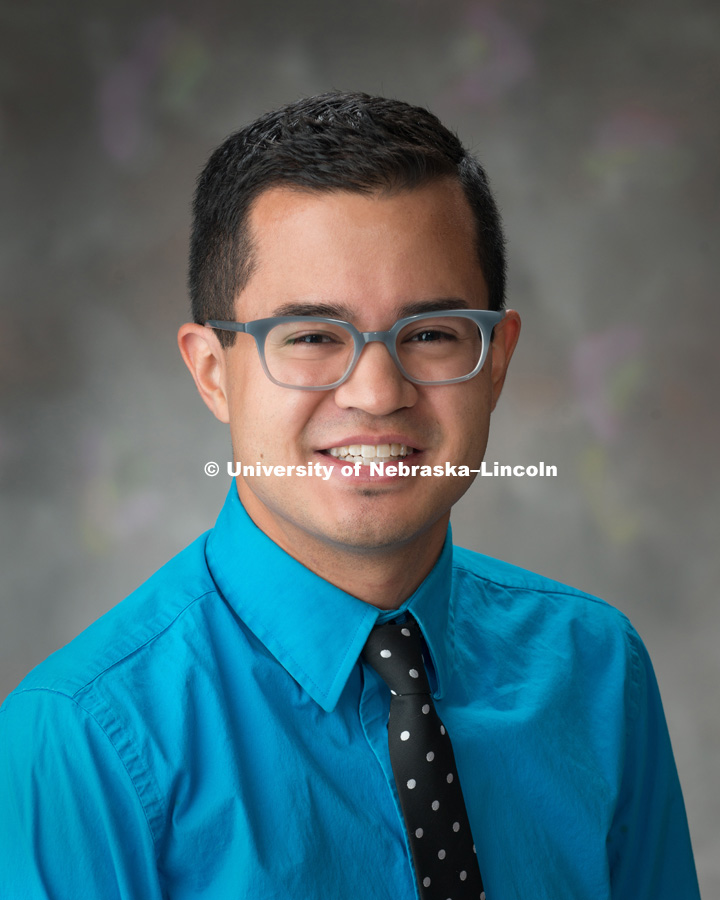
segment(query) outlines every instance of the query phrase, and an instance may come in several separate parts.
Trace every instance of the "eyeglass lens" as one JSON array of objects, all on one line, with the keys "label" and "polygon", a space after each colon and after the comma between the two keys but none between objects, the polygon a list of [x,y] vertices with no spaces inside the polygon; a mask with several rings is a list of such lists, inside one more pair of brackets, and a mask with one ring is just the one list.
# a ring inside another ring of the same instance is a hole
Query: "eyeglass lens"
[{"label": "eyeglass lens", "polygon": [[[353,336],[344,326],[320,321],[301,320],[277,325],[268,333],[265,343],[265,357],[268,370],[274,379],[282,384],[300,387],[318,387],[332,384],[342,379],[352,365],[355,349]],[[396,336],[396,350],[402,367],[410,377],[426,382],[441,382],[469,375],[476,367],[481,357],[483,346],[482,335],[476,323],[469,318],[449,315],[417,320],[406,325]]]}]

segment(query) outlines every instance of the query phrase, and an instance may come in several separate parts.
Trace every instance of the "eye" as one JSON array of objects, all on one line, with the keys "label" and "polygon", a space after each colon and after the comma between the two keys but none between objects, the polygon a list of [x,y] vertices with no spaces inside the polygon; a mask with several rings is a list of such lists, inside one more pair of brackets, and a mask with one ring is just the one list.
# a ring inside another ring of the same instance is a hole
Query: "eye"
[{"label": "eye", "polygon": [[457,339],[456,335],[436,329],[426,328],[409,336],[407,340],[424,343],[448,341],[454,341]]},{"label": "eye", "polygon": [[343,348],[352,343],[352,336],[340,326],[320,321],[304,321],[286,322],[274,327],[269,334],[265,346],[269,352],[289,352],[296,349],[300,355],[309,354],[312,349],[314,354],[323,353],[330,353]]},{"label": "eye", "polygon": [[351,339],[350,335],[338,329],[333,328],[318,330],[317,327],[312,330],[293,330],[283,336],[283,344],[286,346],[296,346],[300,347],[315,346],[324,346],[343,345]]},{"label": "eye", "polygon": [[291,336],[287,339],[287,342],[294,345],[305,344],[310,344],[333,343],[337,340],[335,335],[324,333],[315,332],[301,335]]}]

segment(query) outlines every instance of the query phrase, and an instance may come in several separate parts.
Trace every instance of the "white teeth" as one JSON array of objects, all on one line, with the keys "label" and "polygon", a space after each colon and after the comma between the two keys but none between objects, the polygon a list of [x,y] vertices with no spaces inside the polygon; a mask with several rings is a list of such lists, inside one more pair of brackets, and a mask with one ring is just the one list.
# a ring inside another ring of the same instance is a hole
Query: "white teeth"
[{"label": "white teeth", "polygon": [[347,445],[329,448],[328,453],[332,456],[352,464],[358,461],[368,466],[371,462],[382,462],[392,457],[399,458],[406,456],[413,449],[403,444],[391,443],[393,444],[365,445]]}]

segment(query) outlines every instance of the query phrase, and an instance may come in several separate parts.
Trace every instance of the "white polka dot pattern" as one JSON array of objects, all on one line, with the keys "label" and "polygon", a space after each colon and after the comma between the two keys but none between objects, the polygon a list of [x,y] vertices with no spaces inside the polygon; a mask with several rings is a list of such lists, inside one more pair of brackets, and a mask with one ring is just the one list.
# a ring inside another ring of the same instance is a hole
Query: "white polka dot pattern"
[{"label": "white polka dot pattern", "polygon": [[434,707],[423,659],[423,640],[416,622],[409,618],[402,626],[394,623],[376,626],[367,642],[363,655],[364,660],[376,670],[391,691],[388,737],[390,756],[421,900],[478,900],[485,895],[459,781],[450,738]]}]

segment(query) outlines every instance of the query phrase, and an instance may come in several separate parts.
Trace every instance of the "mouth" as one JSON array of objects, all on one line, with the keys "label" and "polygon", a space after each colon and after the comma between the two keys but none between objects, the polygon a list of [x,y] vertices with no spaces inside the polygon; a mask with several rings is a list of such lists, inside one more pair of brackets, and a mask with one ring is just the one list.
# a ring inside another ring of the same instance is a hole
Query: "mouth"
[{"label": "mouth", "polygon": [[320,452],[332,457],[345,464],[353,465],[358,462],[369,467],[371,463],[391,463],[405,458],[419,451],[409,445],[396,443],[383,443],[379,444],[354,444],[332,447]]}]

